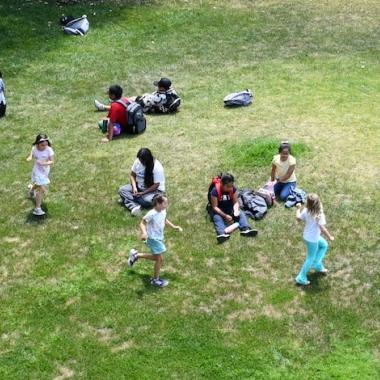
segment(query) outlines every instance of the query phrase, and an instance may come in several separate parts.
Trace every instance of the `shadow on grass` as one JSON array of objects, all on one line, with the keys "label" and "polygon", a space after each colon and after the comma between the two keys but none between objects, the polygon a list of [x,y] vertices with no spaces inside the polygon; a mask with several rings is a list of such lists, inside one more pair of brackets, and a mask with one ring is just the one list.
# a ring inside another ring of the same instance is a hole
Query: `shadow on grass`
[{"label": "shadow on grass", "polygon": [[[150,275],[145,274],[137,272],[133,270],[129,271],[129,275],[140,279],[143,285],[143,288],[137,291],[136,293],[139,299],[143,299],[146,295],[154,294],[157,292],[163,291],[165,289],[153,286],[150,282],[152,278]],[[171,282],[177,280],[178,276],[171,274],[166,274],[164,279],[168,279]],[[169,284],[170,287],[170,283]]]},{"label": "shadow on grass", "polygon": [[329,290],[330,288],[330,284],[328,280],[328,275],[322,273],[316,272],[314,272],[308,275],[308,276],[311,283],[307,286],[301,285],[295,285],[298,287],[303,291],[304,291],[308,294],[314,295],[313,294],[323,293]]},{"label": "shadow on grass", "polygon": [[42,208],[45,213],[45,214],[40,216],[36,215],[33,214],[33,209],[27,214],[25,222],[32,225],[40,225],[44,224],[47,220],[48,218],[48,208],[44,203],[41,208]]}]

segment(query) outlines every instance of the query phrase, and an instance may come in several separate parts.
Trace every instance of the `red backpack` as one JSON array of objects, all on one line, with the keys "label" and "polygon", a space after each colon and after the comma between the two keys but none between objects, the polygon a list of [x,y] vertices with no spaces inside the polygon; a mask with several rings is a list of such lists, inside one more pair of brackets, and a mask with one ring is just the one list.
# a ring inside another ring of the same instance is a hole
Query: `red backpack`
[{"label": "red backpack", "polygon": [[[219,203],[222,199],[223,194],[222,189],[222,185],[221,180],[222,174],[220,174],[220,175],[213,177],[208,190],[208,200],[210,204],[211,202],[211,193],[214,188],[215,188],[217,192],[217,198]],[[230,198],[232,201],[234,194],[233,190],[230,190],[229,193]]]}]

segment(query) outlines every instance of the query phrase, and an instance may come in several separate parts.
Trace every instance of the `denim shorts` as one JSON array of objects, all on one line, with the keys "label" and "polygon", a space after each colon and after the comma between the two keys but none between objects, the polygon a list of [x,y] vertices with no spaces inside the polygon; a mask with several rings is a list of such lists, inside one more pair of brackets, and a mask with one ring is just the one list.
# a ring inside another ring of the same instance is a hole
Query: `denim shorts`
[{"label": "denim shorts", "polygon": [[152,254],[155,255],[157,255],[162,254],[166,252],[166,247],[163,241],[161,240],[156,239],[152,239],[148,238],[146,242],[146,244],[149,248],[150,249]]}]

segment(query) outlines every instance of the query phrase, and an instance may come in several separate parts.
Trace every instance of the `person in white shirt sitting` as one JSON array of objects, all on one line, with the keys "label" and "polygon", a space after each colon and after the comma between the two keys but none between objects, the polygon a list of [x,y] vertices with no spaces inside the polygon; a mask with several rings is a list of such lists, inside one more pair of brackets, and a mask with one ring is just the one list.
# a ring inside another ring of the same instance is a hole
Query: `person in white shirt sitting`
[{"label": "person in white shirt sitting", "polygon": [[130,211],[133,216],[136,216],[140,214],[142,208],[148,208],[152,207],[153,200],[156,195],[165,193],[165,178],[163,166],[158,160],[154,158],[152,152],[147,148],[143,148],[138,151],[137,157],[132,166],[130,178],[130,183],[119,188],[118,193],[120,197],[120,202]]}]

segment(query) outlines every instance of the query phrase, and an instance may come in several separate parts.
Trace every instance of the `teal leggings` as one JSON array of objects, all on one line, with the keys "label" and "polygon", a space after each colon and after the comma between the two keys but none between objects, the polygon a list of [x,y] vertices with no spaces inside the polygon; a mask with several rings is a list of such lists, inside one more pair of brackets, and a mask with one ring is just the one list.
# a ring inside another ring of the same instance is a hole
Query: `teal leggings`
[{"label": "teal leggings", "polygon": [[306,284],[308,280],[307,279],[307,274],[312,267],[316,271],[322,271],[324,268],[323,261],[325,256],[328,249],[328,242],[323,238],[321,236],[318,242],[313,242],[305,241],[307,248],[307,252],[306,259],[301,269],[301,270],[296,278],[296,282],[300,284]]}]

